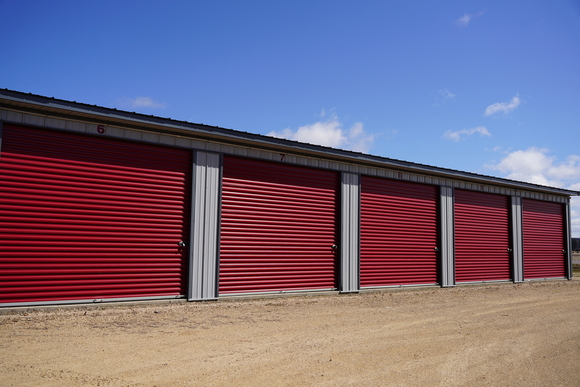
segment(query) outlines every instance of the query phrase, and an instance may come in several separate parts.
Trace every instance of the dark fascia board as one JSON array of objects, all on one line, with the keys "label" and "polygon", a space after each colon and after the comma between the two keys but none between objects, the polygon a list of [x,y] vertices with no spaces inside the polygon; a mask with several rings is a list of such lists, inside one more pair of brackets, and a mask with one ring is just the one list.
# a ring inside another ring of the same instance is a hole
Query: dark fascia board
[{"label": "dark fascia board", "polygon": [[427,174],[444,178],[465,180],[482,184],[498,185],[513,189],[525,189],[545,193],[569,196],[580,196],[580,192],[473,173],[405,161],[299,142],[213,126],[188,122],[74,102],[4,89],[0,89],[0,106],[9,109],[76,120],[88,121],[100,124],[114,125],[163,133],[177,134],[233,144],[250,146],[285,153],[290,153],[367,166],[388,168],[406,172]]}]

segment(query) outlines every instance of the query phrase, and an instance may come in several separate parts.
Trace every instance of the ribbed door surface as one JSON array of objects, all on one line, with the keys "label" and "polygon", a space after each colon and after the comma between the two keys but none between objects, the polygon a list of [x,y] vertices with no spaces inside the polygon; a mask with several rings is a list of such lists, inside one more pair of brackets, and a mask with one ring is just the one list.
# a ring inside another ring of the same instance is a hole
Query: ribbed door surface
[{"label": "ribbed door surface", "polygon": [[222,197],[219,290],[221,294],[308,289],[332,289],[337,287],[337,250],[332,248],[337,242],[337,209],[338,175],[334,172],[225,156],[224,159]]},{"label": "ribbed door surface", "polygon": [[559,203],[547,202],[524,198],[522,202],[523,220],[523,245],[524,279],[566,277],[565,265],[564,220],[564,206]]},{"label": "ribbed door surface", "polygon": [[60,132],[4,125],[0,166],[0,303],[183,295],[185,290],[186,250],[177,246],[187,235],[188,229],[191,158],[189,151]]},{"label": "ribbed door surface", "polygon": [[363,176],[361,198],[361,248],[360,277],[361,287],[369,287],[416,284],[433,284],[438,282],[437,273],[438,268],[437,237],[437,211],[438,189],[434,186]]},{"label": "ribbed door surface", "polygon": [[456,282],[469,282],[507,280],[511,279],[511,265],[509,215],[509,203],[508,196],[456,189],[455,194],[455,211],[454,215],[455,227],[455,274]]}]

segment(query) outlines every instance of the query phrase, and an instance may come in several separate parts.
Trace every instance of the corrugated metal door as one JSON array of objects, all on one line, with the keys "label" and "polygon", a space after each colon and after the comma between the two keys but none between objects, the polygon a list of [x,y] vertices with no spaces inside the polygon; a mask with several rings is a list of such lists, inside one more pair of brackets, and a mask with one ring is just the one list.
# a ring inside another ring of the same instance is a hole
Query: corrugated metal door
[{"label": "corrugated metal door", "polygon": [[433,284],[438,282],[437,224],[438,190],[435,186],[363,176],[361,198],[361,252],[360,275],[361,287],[369,287],[416,284]]},{"label": "corrugated metal door", "polygon": [[464,282],[509,280],[511,275],[510,231],[509,220],[509,198],[504,195],[498,195],[487,193],[455,189],[455,211],[454,215],[455,227],[455,272],[456,282]]},{"label": "corrugated metal door", "polygon": [[523,220],[523,245],[524,279],[566,277],[565,263],[566,257],[564,251],[565,247],[564,234],[564,206],[559,203],[547,202],[524,198],[522,202]]},{"label": "corrugated metal door", "polygon": [[219,288],[220,294],[268,291],[277,291],[307,289],[333,289],[337,287],[337,250],[332,248],[337,242],[337,218],[338,176],[336,172],[245,159],[225,156],[223,172]]},{"label": "corrugated metal door", "polygon": [[189,151],[68,133],[4,125],[0,173],[0,303],[183,295],[185,291],[186,251],[177,244],[188,234],[191,157]]}]

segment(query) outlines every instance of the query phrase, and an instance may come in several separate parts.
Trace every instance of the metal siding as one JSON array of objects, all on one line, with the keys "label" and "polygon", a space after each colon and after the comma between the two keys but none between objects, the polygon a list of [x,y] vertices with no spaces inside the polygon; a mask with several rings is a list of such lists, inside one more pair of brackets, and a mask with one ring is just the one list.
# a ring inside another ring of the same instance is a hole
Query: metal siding
[{"label": "metal siding", "polygon": [[22,303],[87,299],[182,296],[185,290],[186,250],[177,245],[189,235],[187,225],[191,160],[189,151],[80,135],[4,125],[4,141],[0,163],[0,303]]},{"label": "metal siding", "polygon": [[454,264],[454,202],[453,198],[454,192],[454,188],[441,186],[440,189],[440,194],[441,202],[440,206],[441,232],[441,246],[440,250],[441,260],[441,285],[444,287],[451,287],[455,285]]},{"label": "metal siding", "polygon": [[194,213],[192,219],[192,235],[193,245],[191,249],[191,261],[188,300],[204,300],[217,298],[217,270],[218,254],[219,192],[221,176],[221,155],[204,152],[196,152],[195,157],[193,185],[193,203]]},{"label": "metal siding", "polygon": [[455,189],[455,260],[456,282],[509,280],[511,276],[510,251],[509,205],[507,196]]},{"label": "metal siding", "polygon": [[437,284],[438,256],[436,251],[438,228],[437,216],[438,188],[434,186],[363,176],[362,181],[361,206],[361,287],[370,287],[417,284]]},{"label": "metal siding", "polygon": [[557,278],[566,276],[565,262],[564,217],[564,205],[559,203],[547,202],[530,199],[522,199],[523,211],[523,237],[524,259],[524,279],[545,278]]},{"label": "metal siding", "polygon": [[565,221],[565,248],[566,252],[565,254],[566,276],[567,279],[572,279],[573,275],[572,256],[572,243],[571,230],[570,207],[570,202],[569,204],[570,198],[564,205]]},{"label": "metal siding", "polygon": [[511,208],[512,221],[511,225],[512,229],[513,260],[513,278],[514,282],[523,282],[524,278],[523,271],[523,250],[522,227],[522,201],[521,197],[511,196],[512,204],[512,210]]},{"label": "metal siding", "polygon": [[359,273],[360,231],[360,175],[347,173],[342,173],[342,190],[341,201],[342,205],[341,214],[341,266],[341,292],[355,292],[359,291],[360,283]]},{"label": "metal siding", "polygon": [[219,287],[219,294],[310,289],[337,289],[337,252],[331,247],[337,244],[338,173],[334,172],[225,156],[223,169]]}]

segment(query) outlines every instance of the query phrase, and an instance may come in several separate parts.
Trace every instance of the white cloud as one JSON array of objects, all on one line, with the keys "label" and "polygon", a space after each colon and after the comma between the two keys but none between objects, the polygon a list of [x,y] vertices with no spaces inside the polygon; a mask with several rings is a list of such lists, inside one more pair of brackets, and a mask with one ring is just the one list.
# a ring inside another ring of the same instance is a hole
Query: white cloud
[{"label": "white cloud", "polygon": [[[572,237],[576,237],[576,238],[580,237],[580,197],[572,197],[570,205],[571,229],[571,233]],[[580,187],[578,187],[577,190],[580,190]]]},{"label": "white cloud", "polygon": [[473,16],[466,13],[458,19],[456,21],[457,24],[463,26],[467,26],[469,23],[472,17]]},{"label": "white cloud", "polygon": [[[499,171],[504,174],[506,178],[530,183],[557,187],[580,191],[580,155],[571,155],[567,157],[565,161],[558,161],[556,157],[552,156],[548,156],[548,150],[543,148],[532,147],[525,150],[519,150],[510,153],[498,163],[493,165],[486,165],[486,167]],[[576,237],[580,237],[580,197],[572,197],[571,204],[572,234]]]},{"label": "white cloud", "polygon": [[[374,141],[374,135],[365,133],[362,123],[358,122],[347,130],[343,129],[342,124],[336,115],[332,113],[328,120],[319,122],[299,127],[296,131],[289,128],[279,131],[273,131],[267,134],[270,136],[303,142],[313,144],[326,146],[335,148],[348,149],[359,152],[368,153]],[[320,117],[326,116],[324,110]]]},{"label": "white cloud", "polygon": [[456,142],[457,142],[467,137],[472,135],[478,133],[482,136],[491,136],[491,134],[484,126],[479,126],[479,127],[467,129],[463,129],[455,132],[449,130],[444,133],[444,137]]},{"label": "white cloud", "polygon": [[507,175],[506,178],[543,185],[555,185],[555,181],[550,181],[548,172],[552,167],[555,158],[546,155],[547,149],[532,147],[525,150],[520,150],[509,153],[505,158],[495,165],[488,165],[488,168],[498,170]]},{"label": "white cloud", "polygon": [[518,94],[514,96],[509,103],[503,102],[499,103],[495,103],[487,107],[484,114],[485,116],[489,116],[498,113],[502,112],[506,114],[514,110],[519,106],[521,102]]},{"label": "white cloud", "polygon": [[133,98],[121,98],[116,102],[124,108],[136,108],[134,109],[143,108],[154,108],[152,109],[163,108],[167,104],[158,102],[149,97],[143,96]]},{"label": "white cloud", "polygon": [[456,24],[462,27],[467,27],[471,20],[474,18],[482,16],[484,12],[480,11],[475,14],[470,14],[466,13],[456,20]]}]

